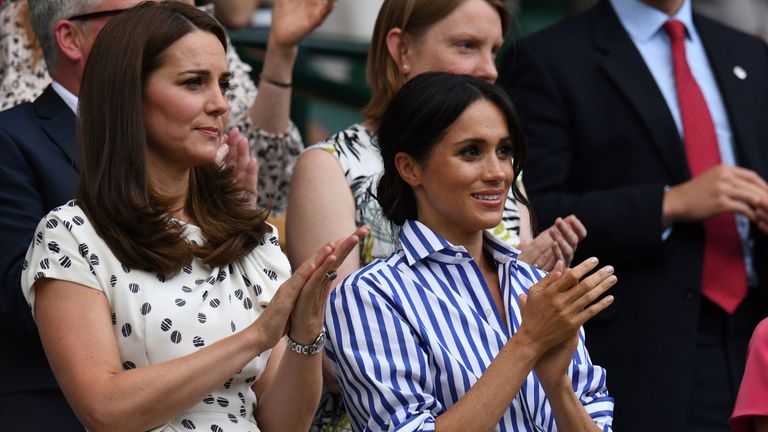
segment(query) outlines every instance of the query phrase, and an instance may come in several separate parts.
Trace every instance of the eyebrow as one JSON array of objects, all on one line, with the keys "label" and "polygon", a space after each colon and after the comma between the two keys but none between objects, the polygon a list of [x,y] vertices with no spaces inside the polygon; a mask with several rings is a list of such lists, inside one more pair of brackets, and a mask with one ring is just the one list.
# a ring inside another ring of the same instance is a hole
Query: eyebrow
[{"label": "eyebrow", "polygon": [[[179,72],[178,76],[179,75],[183,75],[187,74],[196,75],[209,76],[211,75],[211,71],[207,69],[190,69]],[[231,78],[233,74],[229,71],[227,71],[222,74],[222,78]]]}]

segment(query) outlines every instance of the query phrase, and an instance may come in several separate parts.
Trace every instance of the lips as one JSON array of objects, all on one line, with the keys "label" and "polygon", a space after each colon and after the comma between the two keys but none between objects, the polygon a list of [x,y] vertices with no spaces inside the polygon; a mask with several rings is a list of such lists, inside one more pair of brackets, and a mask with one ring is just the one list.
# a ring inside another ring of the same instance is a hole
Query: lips
[{"label": "lips", "polygon": [[200,132],[209,137],[218,139],[220,135],[220,131],[218,128],[212,127],[202,127],[194,129]]},{"label": "lips", "polygon": [[487,190],[470,194],[471,198],[481,205],[489,207],[496,208],[502,204],[504,196],[504,190]]}]

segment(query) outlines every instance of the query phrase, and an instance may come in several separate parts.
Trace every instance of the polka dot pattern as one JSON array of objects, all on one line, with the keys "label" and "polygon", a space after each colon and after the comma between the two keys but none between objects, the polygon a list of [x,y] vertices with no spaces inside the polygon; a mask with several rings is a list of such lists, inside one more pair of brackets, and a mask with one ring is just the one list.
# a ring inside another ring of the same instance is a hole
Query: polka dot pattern
[{"label": "polka dot pattern", "polygon": [[[277,239],[271,236],[246,257],[223,267],[211,267],[195,259],[174,276],[129,268],[118,261],[97,234],[80,208],[73,201],[49,214],[38,226],[33,242],[24,261],[22,284],[29,304],[34,304],[33,282],[38,278],[51,278],[69,281],[103,291],[112,309],[111,320],[120,352],[122,369],[126,371],[168,361],[191,354],[241,330],[255,321],[278,287],[289,275],[289,264],[277,245]],[[251,361],[209,395],[202,396],[199,403],[168,424],[173,430],[205,430],[229,432],[258,431],[252,419],[257,400],[250,386],[261,376],[268,358],[267,352]],[[183,225],[188,241],[204,242],[199,229],[190,225]]]}]

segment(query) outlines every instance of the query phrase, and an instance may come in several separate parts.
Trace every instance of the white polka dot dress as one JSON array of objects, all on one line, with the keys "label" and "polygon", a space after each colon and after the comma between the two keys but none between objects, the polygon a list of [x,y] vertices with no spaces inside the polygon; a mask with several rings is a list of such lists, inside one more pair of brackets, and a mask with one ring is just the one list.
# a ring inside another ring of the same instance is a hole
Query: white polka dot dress
[{"label": "white polka dot dress", "polygon": [[[34,282],[43,277],[73,282],[104,292],[112,309],[112,322],[124,369],[137,368],[170,360],[187,355],[243,329],[254,321],[282,283],[290,275],[290,265],[279,247],[276,235],[268,235],[249,255],[225,267],[213,268],[196,259],[176,276],[166,279],[163,275],[127,268],[120,263],[90,224],[86,216],[74,200],[51,211],[39,225],[25,260],[21,287],[31,307],[35,301]],[[154,430],[161,431],[198,430],[220,432],[258,431],[253,415],[257,402],[251,387],[265,369],[269,351],[253,360],[211,394],[167,424]],[[200,230],[194,225],[185,225],[187,239],[192,242],[202,242]]]}]

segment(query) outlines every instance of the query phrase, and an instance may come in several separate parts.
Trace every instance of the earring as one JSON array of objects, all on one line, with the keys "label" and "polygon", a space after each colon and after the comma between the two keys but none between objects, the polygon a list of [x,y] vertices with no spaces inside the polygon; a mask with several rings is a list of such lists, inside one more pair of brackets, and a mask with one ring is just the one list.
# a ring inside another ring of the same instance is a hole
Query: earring
[{"label": "earring", "polygon": [[409,64],[404,64],[403,67],[403,71],[404,73],[408,73],[410,69],[410,68]]}]

